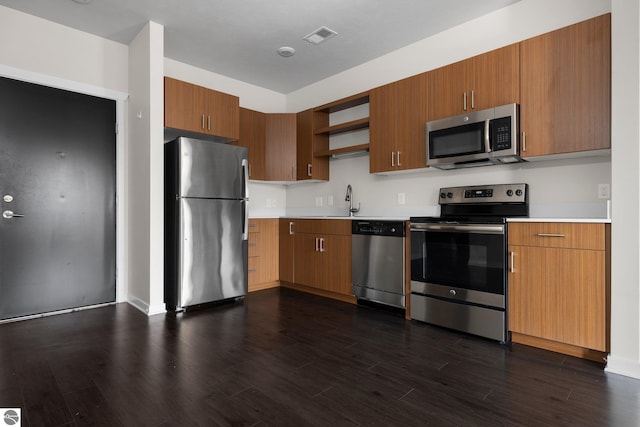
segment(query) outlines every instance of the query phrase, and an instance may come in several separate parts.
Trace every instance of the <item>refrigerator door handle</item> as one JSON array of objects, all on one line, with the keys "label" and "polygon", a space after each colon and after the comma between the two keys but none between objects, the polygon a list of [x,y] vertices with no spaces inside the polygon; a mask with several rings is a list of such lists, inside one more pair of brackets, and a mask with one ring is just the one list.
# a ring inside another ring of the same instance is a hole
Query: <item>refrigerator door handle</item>
[{"label": "refrigerator door handle", "polygon": [[244,217],[243,229],[242,240],[248,240],[248,232],[249,226],[248,209],[249,197],[248,192],[249,166],[248,159],[242,159],[242,167],[244,180],[243,185],[243,197],[242,202]]}]

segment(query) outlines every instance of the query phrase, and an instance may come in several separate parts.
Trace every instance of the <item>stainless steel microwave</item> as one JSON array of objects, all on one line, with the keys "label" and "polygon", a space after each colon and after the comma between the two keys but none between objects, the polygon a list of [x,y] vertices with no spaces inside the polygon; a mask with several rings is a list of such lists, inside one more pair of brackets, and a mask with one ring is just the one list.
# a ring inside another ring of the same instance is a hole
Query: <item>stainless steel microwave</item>
[{"label": "stainless steel microwave", "polygon": [[516,103],[478,111],[453,117],[427,122],[426,126],[427,166],[443,169],[449,169],[521,162],[519,146],[519,107]]}]

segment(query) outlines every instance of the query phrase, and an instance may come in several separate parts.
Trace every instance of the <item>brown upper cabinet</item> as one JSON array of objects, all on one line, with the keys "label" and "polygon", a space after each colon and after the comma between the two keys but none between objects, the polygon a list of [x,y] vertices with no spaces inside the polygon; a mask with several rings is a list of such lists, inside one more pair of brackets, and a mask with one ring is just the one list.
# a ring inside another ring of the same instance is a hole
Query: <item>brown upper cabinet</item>
[{"label": "brown upper cabinet", "polygon": [[428,112],[428,120],[434,120],[466,113],[487,108],[519,102],[520,85],[519,60],[519,44],[514,44],[427,72]]},{"label": "brown upper cabinet", "polygon": [[297,160],[297,180],[329,180],[329,156],[319,157],[313,154],[317,152],[329,150],[329,134],[315,134],[315,129],[329,127],[329,114],[310,109],[301,112],[297,114],[297,148],[296,152]]},{"label": "brown upper cabinet", "polygon": [[240,107],[240,136],[238,140],[234,145],[244,146],[248,148],[249,162],[249,178],[255,180],[264,180],[266,175],[265,170],[265,149],[266,127],[266,116],[264,113]]},{"label": "brown upper cabinet", "polygon": [[267,113],[266,116],[265,164],[265,179],[272,181],[296,181],[296,114],[286,113]]},{"label": "brown upper cabinet", "polygon": [[249,152],[249,176],[251,180],[285,181],[295,180],[296,172],[296,115],[281,113],[264,113],[240,107],[240,139],[232,144],[247,147]]},{"label": "brown upper cabinet", "polygon": [[370,173],[393,171],[420,168],[426,167],[425,134],[425,124],[427,120],[427,74],[425,73],[373,89],[369,93],[369,101],[370,115],[369,119],[370,137],[369,149],[370,153]]},{"label": "brown upper cabinet", "polygon": [[165,77],[164,81],[165,87],[165,127],[183,130],[222,137],[228,140],[236,140],[239,136],[239,98],[234,96],[171,78]]},{"label": "brown upper cabinet", "polygon": [[611,148],[611,15],[607,14],[521,42],[521,136],[522,154],[526,157],[604,149]]}]

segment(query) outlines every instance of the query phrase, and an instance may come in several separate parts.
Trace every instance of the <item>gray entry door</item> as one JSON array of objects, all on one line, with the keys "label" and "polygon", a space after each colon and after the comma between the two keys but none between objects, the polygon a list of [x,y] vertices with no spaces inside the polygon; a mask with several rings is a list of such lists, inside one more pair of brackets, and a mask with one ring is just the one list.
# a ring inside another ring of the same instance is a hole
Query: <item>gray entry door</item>
[{"label": "gray entry door", "polygon": [[115,301],[115,156],[115,101],[75,93],[0,77],[0,200],[0,319],[4,319]]}]

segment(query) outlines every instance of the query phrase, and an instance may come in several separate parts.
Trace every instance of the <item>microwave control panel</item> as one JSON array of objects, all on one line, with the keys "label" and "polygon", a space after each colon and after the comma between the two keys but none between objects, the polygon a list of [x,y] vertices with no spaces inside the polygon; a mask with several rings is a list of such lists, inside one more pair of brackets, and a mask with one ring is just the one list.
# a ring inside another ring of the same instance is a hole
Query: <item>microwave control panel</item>
[{"label": "microwave control panel", "polygon": [[490,121],[491,142],[492,150],[494,151],[510,149],[512,147],[511,134],[511,117],[501,117],[503,118],[494,119]]}]

